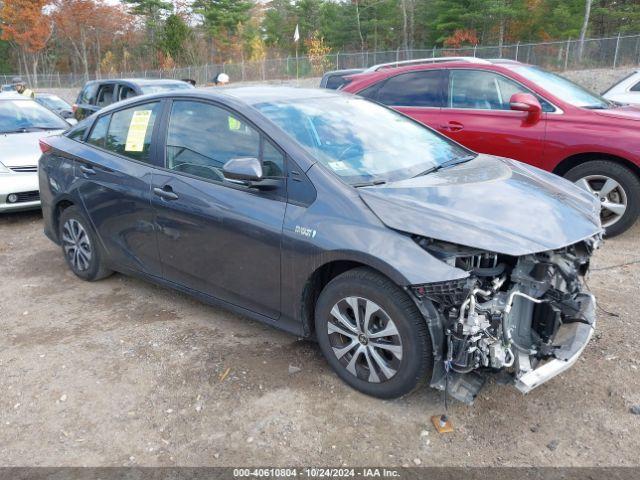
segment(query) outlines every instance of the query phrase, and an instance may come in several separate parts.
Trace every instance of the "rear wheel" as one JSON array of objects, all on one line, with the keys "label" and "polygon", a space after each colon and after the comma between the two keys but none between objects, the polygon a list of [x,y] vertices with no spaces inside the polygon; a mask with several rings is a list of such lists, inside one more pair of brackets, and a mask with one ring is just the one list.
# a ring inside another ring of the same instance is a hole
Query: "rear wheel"
[{"label": "rear wheel", "polygon": [[601,204],[601,221],[607,236],[611,237],[621,234],[633,225],[640,212],[640,181],[635,173],[626,167],[614,162],[606,160],[596,160],[587,162],[579,165],[570,170],[565,176],[568,180],[573,181],[576,185],[598,198]]},{"label": "rear wheel", "polygon": [[59,225],[59,236],[63,253],[67,264],[74,274],[85,280],[93,281],[108,277],[113,272],[104,266],[102,258],[102,253],[96,238],[91,229],[88,222],[78,208],[73,205],[64,210],[60,216]]},{"label": "rear wheel", "polygon": [[316,306],[315,319],[316,335],[321,349],[328,362],[342,380],[361,392],[380,398],[396,398],[410,392],[431,375],[433,364],[431,341],[425,321],[415,305],[405,292],[387,278],[367,268],[358,268],[344,273],[332,280],[322,291]]}]

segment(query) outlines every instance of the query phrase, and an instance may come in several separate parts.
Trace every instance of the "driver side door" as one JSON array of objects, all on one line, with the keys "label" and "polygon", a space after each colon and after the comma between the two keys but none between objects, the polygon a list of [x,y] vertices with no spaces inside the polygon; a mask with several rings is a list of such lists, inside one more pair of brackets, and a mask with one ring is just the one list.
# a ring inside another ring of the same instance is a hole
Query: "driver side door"
[{"label": "driver side door", "polygon": [[[152,180],[152,202],[156,215],[159,251],[164,279],[272,318],[278,318],[280,310],[280,256],[282,228],[285,211],[285,155],[255,127],[238,114],[220,105],[197,100],[177,99],[171,104],[163,148],[164,168],[155,170]],[[271,190],[260,190],[244,183],[225,179],[222,173],[223,165],[231,158],[257,157],[262,161],[264,177],[270,179]]]}]

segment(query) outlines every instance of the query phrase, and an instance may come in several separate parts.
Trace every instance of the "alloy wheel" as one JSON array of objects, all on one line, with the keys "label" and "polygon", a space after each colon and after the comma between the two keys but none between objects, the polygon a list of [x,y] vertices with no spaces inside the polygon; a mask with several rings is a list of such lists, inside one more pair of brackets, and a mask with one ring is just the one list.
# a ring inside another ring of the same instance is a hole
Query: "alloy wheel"
[{"label": "alloy wheel", "polygon": [[330,344],[336,357],[340,363],[349,373],[358,378],[373,383],[379,383],[391,379],[399,370],[403,352],[401,337],[395,324],[388,314],[376,303],[365,298],[353,296],[341,299],[332,307],[327,325]]},{"label": "alloy wheel", "polygon": [[604,175],[590,175],[577,180],[575,184],[598,198],[601,204],[601,218],[602,226],[606,228],[612,225],[620,220],[626,211],[628,204],[627,195],[621,184],[612,178]]},{"label": "alloy wheel", "polygon": [[64,251],[72,266],[77,271],[85,271],[89,269],[92,256],[92,249],[89,237],[81,224],[76,219],[68,219],[63,226],[62,239]]}]

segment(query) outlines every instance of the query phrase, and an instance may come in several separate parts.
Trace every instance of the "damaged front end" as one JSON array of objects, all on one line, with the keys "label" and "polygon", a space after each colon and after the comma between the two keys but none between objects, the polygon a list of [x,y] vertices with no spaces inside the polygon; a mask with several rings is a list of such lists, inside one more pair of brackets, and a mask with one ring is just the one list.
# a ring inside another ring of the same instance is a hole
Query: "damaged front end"
[{"label": "damaged front end", "polygon": [[471,403],[484,383],[487,373],[501,373],[501,380],[506,380],[525,394],[570,367],[577,359],[593,334],[595,325],[595,298],[584,290],[582,278],[588,270],[590,257],[602,238],[598,235],[560,249],[516,257],[484,251],[421,237],[414,238],[428,252],[451,266],[469,272],[467,277],[452,281],[411,286],[426,319],[434,342],[435,366],[431,385],[466,403]]}]

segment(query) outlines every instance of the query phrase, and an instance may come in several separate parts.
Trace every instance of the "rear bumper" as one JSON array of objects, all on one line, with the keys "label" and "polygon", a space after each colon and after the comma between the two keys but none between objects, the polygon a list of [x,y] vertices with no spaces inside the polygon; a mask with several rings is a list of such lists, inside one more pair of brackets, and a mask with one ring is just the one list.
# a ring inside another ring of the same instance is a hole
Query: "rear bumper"
[{"label": "rear bumper", "polygon": [[[12,173],[0,175],[0,212],[16,211],[37,209],[40,208],[39,190],[38,177],[37,172],[29,173]],[[18,202],[9,203],[8,196],[12,194],[17,194],[19,198]]]},{"label": "rear bumper", "polygon": [[576,322],[562,325],[556,333],[553,344],[559,346],[554,353],[554,358],[540,364],[535,368],[519,376],[515,383],[516,388],[522,392],[527,393],[570,368],[576,362],[591,339],[595,330],[596,320],[596,301],[593,295],[584,293],[581,299],[581,317],[585,322]]}]

